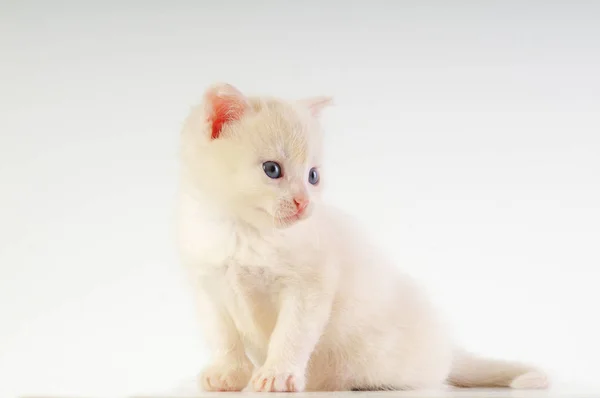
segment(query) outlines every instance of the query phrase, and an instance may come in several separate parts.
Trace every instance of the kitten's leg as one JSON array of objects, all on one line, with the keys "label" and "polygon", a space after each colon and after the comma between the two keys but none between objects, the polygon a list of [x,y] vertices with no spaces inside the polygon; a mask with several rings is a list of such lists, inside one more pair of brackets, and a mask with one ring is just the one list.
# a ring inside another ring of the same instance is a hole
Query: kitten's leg
[{"label": "kitten's leg", "polygon": [[249,387],[254,391],[263,392],[290,392],[303,391],[305,387],[305,372],[310,357],[319,339],[330,314],[333,296],[321,285],[317,287],[296,286],[281,293],[281,302],[277,322],[270,339],[266,362],[253,377]]},{"label": "kitten's leg", "polygon": [[209,364],[199,376],[199,381],[204,391],[241,391],[250,380],[253,369],[253,365],[246,355],[242,340],[234,323],[224,306],[212,300],[206,292],[200,289],[197,293],[202,319],[203,330],[208,344],[213,353]]}]

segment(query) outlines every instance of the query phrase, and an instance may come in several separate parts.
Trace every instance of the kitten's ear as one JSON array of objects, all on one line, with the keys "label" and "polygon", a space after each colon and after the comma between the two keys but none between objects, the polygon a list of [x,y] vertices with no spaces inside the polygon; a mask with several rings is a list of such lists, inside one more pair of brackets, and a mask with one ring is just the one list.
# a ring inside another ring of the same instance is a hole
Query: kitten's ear
[{"label": "kitten's ear", "polygon": [[238,120],[250,109],[250,105],[246,97],[237,89],[230,84],[220,83],[212,86],[207,89],[204,95],[205,112],[207,116],[207,120],[210,124],[211,128],[211,139],[218,139],[224,126],[227,123]]},{"label": "kitten's ear", "polygon": [[313,116],[319,117],[323,109],[333,104],[333,98],[328,96],[319,96],[313,97],[303,99],[299,101],[300,104],[308,108]]}]

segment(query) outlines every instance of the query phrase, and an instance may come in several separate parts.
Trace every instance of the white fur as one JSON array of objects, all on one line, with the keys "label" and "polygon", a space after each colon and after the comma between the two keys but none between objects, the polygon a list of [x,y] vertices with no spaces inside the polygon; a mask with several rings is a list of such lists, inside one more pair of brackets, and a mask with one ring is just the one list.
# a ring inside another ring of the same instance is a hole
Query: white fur
[{"label": "white fur", "polygon": [[[328,391],[358,389],[411,389],[438,388],[448,381],[457,386],[509,386],[521,388],[544,388],[548,382],[542,373],[523,365],[478,359],[455,349],[443,322],[417,285],[374,247],[350,217],[320,201],[320,192],[328,177],[322,168],[320,185],[312,186],[306,178],[311,167],[321,167],[322,132],[318,122],[319,111],[331,101],[323,97],[291,102],[265,97],[247,97],[231,86],[223,84],[209,88],[202,105],[192,110],[182,133],[182,167],[179,238],[182,258],[198,296],[198,306],[213,355],[210,366],[199,376],[204,390],[304,391]],[[242,116],[225,124],[218,139],[210,140],[212,106],[220,98],[232,102],[244,111]],[[299,195],[310,198],[312,204],[298,221],[285,221],[294,209],[292,199]],[[266,176],[261,165],[266,160],[276,160],[284,166],[284,178],[275,181]]]}]

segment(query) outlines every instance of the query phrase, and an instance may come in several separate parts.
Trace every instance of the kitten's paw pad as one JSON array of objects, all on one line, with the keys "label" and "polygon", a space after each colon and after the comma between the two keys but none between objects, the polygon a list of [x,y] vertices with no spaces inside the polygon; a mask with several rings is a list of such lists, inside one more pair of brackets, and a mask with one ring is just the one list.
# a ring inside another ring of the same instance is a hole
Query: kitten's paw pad
[{"label": "kitten's paw pad", "polygon": [[273,370],[261,369],[256,373],[251,382],[251,387],[253,391],[258,392],[300,392],[304,390],[305,385],[304,376],[290,372],[278,372]]},{"label": "kitten's paw pad", "polygon": [[217,391],[242,391],[247,384],[251,377],[251,370],[248,366],[220,365],[213,365],[205,369],[199,376],[199,381],[204,391],[210,392]]},{"label": "kitten's paw pad", "polygon": [[548,388],[550,383],[547,375],[542,372],[538,371],[532,371],[519,376],[511,382],[510,387],[516,389],[544,389]]}]

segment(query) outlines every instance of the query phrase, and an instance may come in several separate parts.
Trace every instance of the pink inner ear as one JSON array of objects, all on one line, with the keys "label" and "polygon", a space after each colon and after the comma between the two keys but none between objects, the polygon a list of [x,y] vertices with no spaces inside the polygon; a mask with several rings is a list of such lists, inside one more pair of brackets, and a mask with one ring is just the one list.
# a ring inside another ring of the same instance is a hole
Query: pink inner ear
[{"label": "pink inner ear", "polygon": [[307,98],[301,101],[304,105],[308,107],[312,115],[318,117],[321,113],[323,109],[333,104],[333,98],[325,96],[320,96],[318,97]]},{"label": "pink inner ear", "polygon": [[223,94],[218,92],[217,89],[206,94],[206,99],[209,104],[209,110],[208,121],[212,124],[211,139],[217,139],[220,135],[224,125],[235,120],[239,120],[247,109],[248,105],[244,97],[239,93],[231,93]]}]

